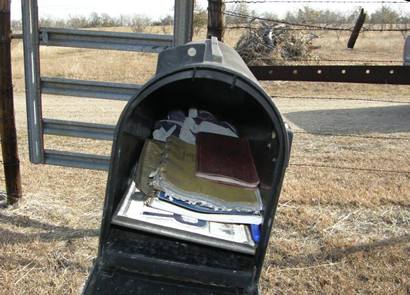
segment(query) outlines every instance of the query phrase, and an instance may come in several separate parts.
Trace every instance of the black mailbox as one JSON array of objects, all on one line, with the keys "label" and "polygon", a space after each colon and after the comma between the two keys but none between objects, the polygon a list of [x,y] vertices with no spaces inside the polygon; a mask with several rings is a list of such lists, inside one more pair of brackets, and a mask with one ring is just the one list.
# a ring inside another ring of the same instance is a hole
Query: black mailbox
[{"label": "black mailbox", "polygon": [[[98,255],[92,271],[84,289],[84,294],[259,294],[258,283],[262,268],[282,184],[290,153],[291,138],[280,113],[270,97],[263,89],[238,54],[232,48],[214,39],[201,42],[194,42],[172,49],[164,51],[160,54],[156,74],[126,106],[119,120],[115,133],[104,208]],[[134,166],[138,163],[145,140],[151,138],[155,122],[163,118],[170,110],[179,109],[186,110],[193,107],[207,110],[236,126],[241,136],[248,139],[260,181],[259,188],[263,204],[263,221],[260,239],[252,251],[233,251],[215,246],[195,242],[195,238],[187,239],[178,239],[178,235],[173,236],[164,231],[152,231],[113,224],[112,219],[131,182]]]}]

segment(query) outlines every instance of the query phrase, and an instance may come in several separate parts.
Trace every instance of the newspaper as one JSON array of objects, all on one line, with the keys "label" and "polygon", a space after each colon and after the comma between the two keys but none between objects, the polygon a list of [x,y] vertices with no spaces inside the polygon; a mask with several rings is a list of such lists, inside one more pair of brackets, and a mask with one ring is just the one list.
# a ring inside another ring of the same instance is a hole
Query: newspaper
[{"label": "newspaper", "polygon": [[157,225],[168,228],[192,233],[223,240],[253,246],[255,245],[247,225],[239,224],[233,224],[213,222],[180,215],[170,212],[149,207],[145,203],[141,198],[141,194],[136,187],[134,182],[132,182],[131,186],[120,207],[116,215],[150,224]]}]

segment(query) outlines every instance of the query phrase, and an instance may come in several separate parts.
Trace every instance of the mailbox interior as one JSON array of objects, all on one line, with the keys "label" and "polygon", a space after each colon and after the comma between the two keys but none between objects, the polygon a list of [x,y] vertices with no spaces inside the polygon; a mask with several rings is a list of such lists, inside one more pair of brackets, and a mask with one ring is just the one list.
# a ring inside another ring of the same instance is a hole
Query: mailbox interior
[{"label": "mailbox interior", "polygon": [[[222,287],[234,290],[248,289],[249,293],[256,292],[257,286],[275,211],[285,168],[286,156],[288,150],[286,129],[276,108],[268,97],[260,89],[245,79],[236,77],[221,71],[206,69],[190,69],[160,78],[143,90],[125,109],[118,125],[112,153],[112,160],[108,182],[97,268],[118,269],[155,277]],[[237,128],[240,136],[249,140],[258,174],[261,182],[259,187],[264,205],[264,221],[261,239],[253,255],[234,252],[205,245],[164,237],[160,233],[156,234],[139,231],[111,224],[111,220],[131,180],[132,171],[138,161],[145,139],[151,138],[155,122],[165,118],[170,110],[182,110],[187,112],[190,107],[210,111],[219,119],[229,122]]]},{"label": "mailbox interior", "polygon": [[[118,145],[127,147],[127,151],[134,153],[126,155],[137,162],[145,139],[151,138],[155,122],[164,119],[170,110],[182,110],[186,112],[191,108],[206,110],[214,114],[218,119],[229,122],[238,129],[240,137],[244,137],[249,140],[254,160],[261,183],[259,187],[265,208],[273,197],[275,178],[275,167],[279,164],[280,151],[281,139],[283,132],[280,119],[272,116],[272,112],[266,112],[267,103],[262,104],[253,96],[242,88],[250,88],[245,84],[241,85],[241,81],[236,81],[234,86],[230,83],[220,80],[196,77],[194,80],[190,79],[178,80],[160,87],[141,101],[123,123],[123,130],[119,130],[120,134]],[[122,197],[118,196],[114,199],[116,206]],[[133,144],[133,150],[128,150],[129,144]],[[123,154],[121,158],[127,157]]]}]

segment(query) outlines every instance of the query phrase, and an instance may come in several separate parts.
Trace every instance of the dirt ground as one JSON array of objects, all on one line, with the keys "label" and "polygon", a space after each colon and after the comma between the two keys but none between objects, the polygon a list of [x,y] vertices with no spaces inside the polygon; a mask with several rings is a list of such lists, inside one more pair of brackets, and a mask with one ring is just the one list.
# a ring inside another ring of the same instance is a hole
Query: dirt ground
[{"label": "dirt ground", "polygon": [[[410,86],[373,85],[332,83],[264,82],[263,84],[295,132],[291,162],[287,172],[261,282],[263,294],[410,294]],[[79,294],[96,253],[107,174],[103,172],[30,164],[28,159],[26,119],[21,43],[13,44],[13,63],[17,125],[24,197],[19,206],[0,210],[0,294]],[[48,76],[142,83],[155,71],[155,55],[55,48],[44,48],[42,70],[44,76]],[[45,96],[43,106],[44,117],[50,118],[114,124],[125,103],[80,98]],[[377,50],[372,47],[376,43],[370,36],[358,43],[356,51],[345,51],[345,39],[337,41],[334,36],[325,36],[317,42],[330,47],[320,49],[324,56],[333,50],[335,55],[366,59],[374,49],[378,58],[401,59],[402,35],[389,36],[388,42],[383,42]],[[110,154],[110,142],[48,136],[44,139],[47,148]],[[0,170],[0,190],[4,190],[4,175]],[[228,43],[232,43],[239,34],[228,35]]]}]

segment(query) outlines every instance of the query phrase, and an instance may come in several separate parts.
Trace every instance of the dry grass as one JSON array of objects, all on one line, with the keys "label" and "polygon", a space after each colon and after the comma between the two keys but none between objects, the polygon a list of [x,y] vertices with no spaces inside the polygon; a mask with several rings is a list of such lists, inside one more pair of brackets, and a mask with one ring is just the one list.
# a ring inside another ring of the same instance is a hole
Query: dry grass
[{"label": "dry grass", "polygon": [[[337,170],[298,166],[290,166],[286,177],[261,283],[265,294],[333,293],[386,294],[410,294],[410,174]],[[21,43],[12,45],[18,136],[21,161],[24,198],[19,207],[0,210],[0,294],[77,294],[86,278],[97,248],[98,236],[107,173],[57,167],[31,165],[28,160]],[[264,82],[264,87],[275,97],[275,101],[294,129],[311,133],[330,132],[339,135],[359,132],[364,135],[409,139],[410,123],[409,86],[287,82]],[[292,153],[292,163],[322,163],[331,165],[406,171],[410,171],[409,140],[397,139],[372,139],[336,136],[322,136],[296,133]],[[42,48],[42,75],[48,76],[142,83],[155,72],[156,55],[59,48]],[[348,38],[327,32],[316,42],[323,47],[317,51],[322,58],[349,59],[401,59],[403,40],[401,34],[369,33],[359,40],[355,51],[344,49]],[[44,98],[44,117],[114,124],[124,104],[99,100],[48,96]],[[46,136],[46,147],[109,154],[110,144],[106,142]],[[289,99],[288,96],[312,96],[350,98],[371,98],[381,102],[372,102],[349,100],[319,100]],[[227,33],[226,42],[232,46],[240,35],[239,31]],[[4,176],[0,170],[1,186],[4,190]],[[151,32],[160,32],[161,28],[150,28]],[[403,103],[382,102],[393,99]]]}]

